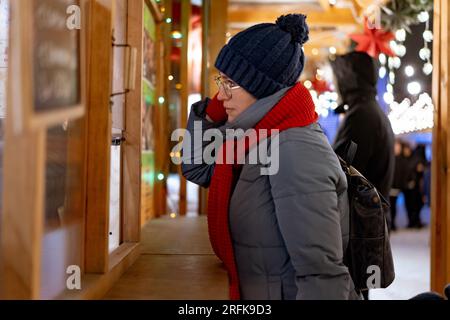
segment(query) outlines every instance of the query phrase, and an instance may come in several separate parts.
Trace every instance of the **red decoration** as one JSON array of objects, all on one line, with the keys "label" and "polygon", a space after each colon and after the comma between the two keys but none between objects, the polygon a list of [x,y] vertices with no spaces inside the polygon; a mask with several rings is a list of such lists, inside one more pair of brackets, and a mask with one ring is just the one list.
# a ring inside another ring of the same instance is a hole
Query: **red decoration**
[{"label": "red decoration", "polygon": [[395,56],[394,52],[391,50],[389,42],[395,38],[394,33],[385,31],[383,29],[369,28],[368,20],[365,20],[364,34],[351,34],[350,37],[353,40],[358,44],[355,51],[365,52],[374,58],[378,58],[381,53],[383,53],[389,56]]},{"label": "red decoration", "polygon": [[328,91],[332,91],[328,82],[324,80],[320,80],[316,78],[311,81],[312,85],[312,87],[317,93],[319,95],[324,92]]}]

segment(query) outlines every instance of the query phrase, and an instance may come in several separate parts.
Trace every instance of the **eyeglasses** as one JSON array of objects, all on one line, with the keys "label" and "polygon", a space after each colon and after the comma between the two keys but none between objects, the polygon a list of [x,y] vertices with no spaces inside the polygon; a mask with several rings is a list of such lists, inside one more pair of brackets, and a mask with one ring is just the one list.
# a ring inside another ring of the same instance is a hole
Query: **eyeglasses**
[{"label": "eyeglasses", "polygon": [[220,90],[222,87],[227,97],[229,99],[233,98],[232,97],[232,91],[241,87],[231,80],[226,78],[221,75],[219,75],[215,77],[215,81]]}]

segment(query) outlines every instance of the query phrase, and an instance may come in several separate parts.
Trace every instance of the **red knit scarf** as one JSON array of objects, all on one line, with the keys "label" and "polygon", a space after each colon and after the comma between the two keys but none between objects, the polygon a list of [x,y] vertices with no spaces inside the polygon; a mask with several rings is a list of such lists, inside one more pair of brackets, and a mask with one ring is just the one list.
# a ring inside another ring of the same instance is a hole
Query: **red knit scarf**
[{"label": "red knit scarf", "polygon": [[[209,190],[208,213],[208,227],[211,244],[216,254],[223,262],[228,272],[230,289],[230,300],[240,300],[239,280],[238,276],[229,226],[229,206],[234,184],[238,178],[239,165],[227,164],[228,162],[222,161],[223,164],[216,163]],[[290,89],[278,104],[274,106],[254,128],[258,133],[260,129],[268,131],[268,135],[264,136],[258,135],[256,143],[264,139],[271,134],[270,130],[277,129],[281,131],[291,128],[307,126],[316,122],[318,118],[312,98],[309,92],[302,84],[299,83],[291,89]],[[233,141],[227,141],[218,153],[224,155],[227,143],[236,143]],[[250,145],[246,145],[246,152],[251,147],[252,141]]]}]

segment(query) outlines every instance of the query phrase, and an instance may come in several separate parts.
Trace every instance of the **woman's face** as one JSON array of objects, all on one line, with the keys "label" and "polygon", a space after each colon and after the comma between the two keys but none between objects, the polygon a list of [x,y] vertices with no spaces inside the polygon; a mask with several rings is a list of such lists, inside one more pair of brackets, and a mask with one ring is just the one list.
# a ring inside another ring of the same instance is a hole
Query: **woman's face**
[{"label": "woman's face", "polygon": [[[254,103],[258,100],[241,87],[231,90],[231,97],[228,97],[224,89],[220,86],[218,97],[217,95],[218,100],[223,101],[224,107],[228,116],[228,122],[232,122],[243,112],[247,109]],[[225,75],[220,74],[224,81],[228,79]]]}]

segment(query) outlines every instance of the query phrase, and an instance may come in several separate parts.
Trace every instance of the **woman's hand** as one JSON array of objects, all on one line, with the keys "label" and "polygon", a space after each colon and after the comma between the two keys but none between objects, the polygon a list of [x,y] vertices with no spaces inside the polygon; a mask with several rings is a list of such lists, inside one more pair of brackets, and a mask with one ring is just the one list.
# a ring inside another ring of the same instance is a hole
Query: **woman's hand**
[{"label": "woman's hand", "polygon": [[206,109],[206,114],[209,119],[216,123],[225,122],[228,118],[228,116],[226,112],[222,101],[218,100],[217,96],[219,95],[217,93],[212,100],[209,103]]}]

